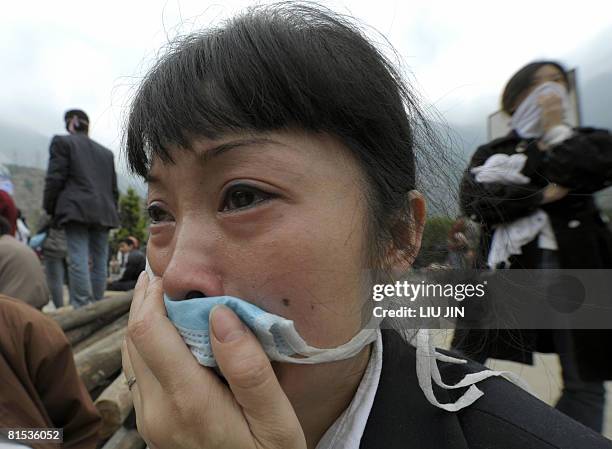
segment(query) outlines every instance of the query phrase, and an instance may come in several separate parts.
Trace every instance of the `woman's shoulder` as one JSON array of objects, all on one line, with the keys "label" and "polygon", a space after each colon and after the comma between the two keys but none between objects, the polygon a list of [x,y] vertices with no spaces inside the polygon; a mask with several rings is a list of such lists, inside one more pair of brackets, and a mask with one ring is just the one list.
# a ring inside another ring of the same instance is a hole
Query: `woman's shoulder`
[{"label": "woman's shoulder", "polygon": [[[612,448],[612,442],[557,411],[514,384],[500,377],[493,377],[476,384],[485,394],[474,403],[456,413],[449,413],[430,404],[419,387],[416,371],[416,350],[394,331],[383,331],[383,364],[379,386],[362,444],[363,449],[378,447],[372,442],[379,441],[381,434],[385,436],[383,442],[387,448],[402,447],[409,441],[416,442],[416,447],[435,447],[439,449],[464,449],[489,447],[499,449],[602,448]],[[477,372],[487,368],[468,360],[465,364],[453,364],[438,362],[442,378],[448,384],[454,384],[468,374]],[[434,392],[440,402],[455,402],[466,389],[446,390],[435,387]]]},{"label": "woman's shoulder", "polygon": [[[478,388],[485,394],[474,403],[458,412],[457,416],[459,420],[469,447],[539,448],[612,448],[612,442],[604,437],[551,407],[520,387],[501,377],[492,377],[477,384]],[[444,379],[449,383],[453,383],[468,374],[487,369],[478,363],[470,361],[463,365],[442,364],[440,371]],[[450,390],[449,395],[454,402],[460,395],[462,390]]]}]

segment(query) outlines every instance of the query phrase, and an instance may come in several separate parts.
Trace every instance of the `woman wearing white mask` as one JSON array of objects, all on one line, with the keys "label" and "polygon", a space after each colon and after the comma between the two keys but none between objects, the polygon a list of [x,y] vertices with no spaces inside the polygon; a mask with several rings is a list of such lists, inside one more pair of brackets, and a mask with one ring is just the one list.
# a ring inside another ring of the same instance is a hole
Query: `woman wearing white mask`
[{"label": "woman wearing white mask", "polygon": [[[481,245],[481,261],[491,268],[612,269],[612,236],[606,224],[608,219],[599,212],[592,194],[612,184],[612,138],[606,130],[587,128],[574,129],[565,122],[568,112],[568,78],[563,67],[554,61],[539,61],[528,64],[513,75],[502,93],[502,109],[511,116],[512,131],[508,135],[480,147],[473,156],[463,179],[460,196],[463,211],[474,220],[482,224]],[[564,390],[557,404],[558,409],[597,431],[602,430],[605,395],[603,380],[612,378],[612,364],[608,342],[612,335],[606,331],[533,330],[488,332],[479,330],[456,331],[453,347],[482,363],[489,357],[506,359],[529,364],[533,363],[533,351],[559,353],[563,370]]]},{"label": "woman wearing white mask", "polygon": [[[361,329],[371,314],[371,272],[403,272],[409,268],[418,251],[425,217],[425,203],[416,189],[415,153],[427,128],[413,95],[392,66],[349,19],[318,6],[285,3],[252,9],[216,28],[177,41],[146,77],[134,99],[128,120],[127,151],[131,168],[148,180],[148,207],[151,223],[147,252],[152,278],[141,275],[135,291],[124,355],[124,369],[134,398],[138,428],[151,448],[163,449],[298,449],[495,448],[607,447],[606,440],[569,420],[493,372],[435,353],[425,332],[416,335],[417,350],[395,332]],[[469,390],[431,387],[461,381]]]}]

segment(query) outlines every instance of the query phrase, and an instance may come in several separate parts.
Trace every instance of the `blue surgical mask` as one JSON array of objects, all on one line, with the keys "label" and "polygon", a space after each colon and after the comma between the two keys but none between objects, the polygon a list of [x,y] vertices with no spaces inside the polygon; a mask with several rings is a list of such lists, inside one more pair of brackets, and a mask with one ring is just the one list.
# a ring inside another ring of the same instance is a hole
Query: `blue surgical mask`
[{"label": "blue surgical mask", "polygon": [[[164,301],[168,316],[191,351],[200,364],[210,367],[217,367],[210,341],[209,315],[215,305],[224,305],[231,309],[255,335],[270,360],[300,364],[316,364],[347,359],[355,356],[366,346],[376,340],[379,333],[378,326],[370,325],[360,331],[349,342],[334,348],[318,348],[308,345],[295,328],[293,321],[277,315],[269,313],[249,302],[236,297],[226,296],[210,297],[176,301],[164,294]],[[149,267],[147,259],[146,271],[152,279],[153,274]]]},{"label": "blue surgical mask", "polygon": [[215,305],[224,305],[231,309],[255,335],[269,358],[274,361],[302,364],[314,364],[347,359],[356,355],[368,344],[377,339],[377,329],[364,329],[348,342],[336,348],[325,349],[309,346],[296,330],[293,321],[267,312],[247,301],[232,296],[221,296],[175,301],[165,296],[164,300],[168,316],[199,363],[205,366],[212,367],[217,366],[210,342],[209,316]]}]

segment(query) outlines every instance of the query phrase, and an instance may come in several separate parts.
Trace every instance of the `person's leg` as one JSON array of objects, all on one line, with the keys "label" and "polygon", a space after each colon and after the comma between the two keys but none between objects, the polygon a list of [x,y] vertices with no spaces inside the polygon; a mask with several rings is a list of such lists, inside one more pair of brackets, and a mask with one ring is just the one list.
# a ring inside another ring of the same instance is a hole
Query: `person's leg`
[{"label": "person's leg", "polygon": [[93,296],[95,301],[102,299],[106,287],[108,255],[108,229],[91,228],[89,236],[89,247],[92,260],[91,281]]},{"label": "person's leg", "polygon": [[605,402],[605,388],[603,382],[587,382],[580,379],[575,361],[571,334],[570,330],[559,330],[554,332],[555,344],[558,349],[559,357],[562,368],[563,388],[562,394],[555,406],[558,410],[590,428],[598,432],[602,433]]},{"label": "person's leg", "polygon": [[93,297],[92,292],[89,270],[89,232],[85,225],[71,223],[65,226],[68,254],[68,262],[70,303],[75,308],[81,307],[92,301]]},{"label": "person's leg", "polygon": [[64,277],[64,272],[63,259],[54,257],[44,256],[44,262],[46,278],[52,298],[52,300],[56,308],[64,307],[63,289]]}]

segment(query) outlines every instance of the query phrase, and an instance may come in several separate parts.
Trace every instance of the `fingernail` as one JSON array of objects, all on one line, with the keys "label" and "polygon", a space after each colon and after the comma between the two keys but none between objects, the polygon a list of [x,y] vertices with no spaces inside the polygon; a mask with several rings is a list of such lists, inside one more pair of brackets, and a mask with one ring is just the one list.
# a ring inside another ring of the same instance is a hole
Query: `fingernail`
[{"label": "fingernail", "polygon": [[228,308],[222,305],[215,305],[211,311],[210,316],[210,324],[216,339],[224,344],[241,338],[246,332],[245,326],[239,318]]}]

